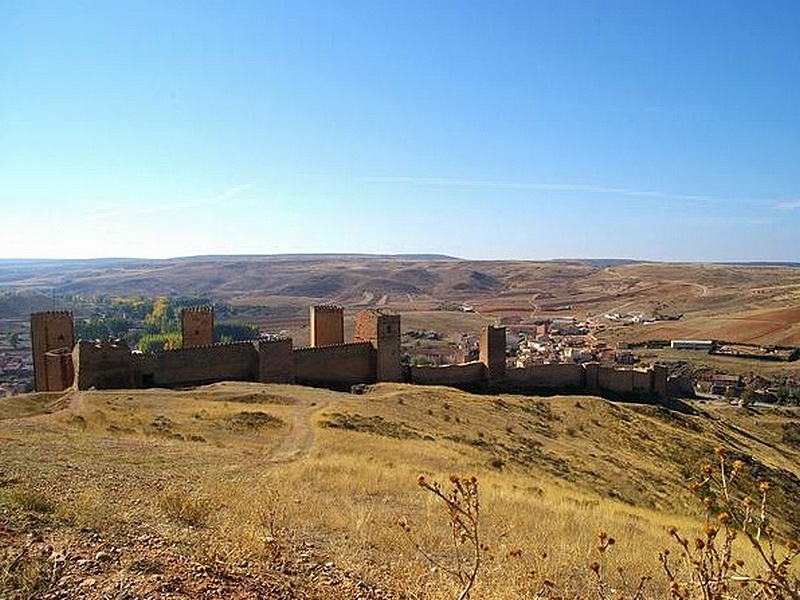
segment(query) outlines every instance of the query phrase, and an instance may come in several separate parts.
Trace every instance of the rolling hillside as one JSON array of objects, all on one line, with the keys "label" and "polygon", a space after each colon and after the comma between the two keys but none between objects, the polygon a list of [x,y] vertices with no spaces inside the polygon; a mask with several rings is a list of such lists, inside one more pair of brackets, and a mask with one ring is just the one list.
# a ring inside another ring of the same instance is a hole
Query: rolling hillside
[{"label": "rolling hillside", "polygon": [[[157,260],[112,259],[92,261],[0,261],[0,287],[16,291],[0,299],[0,316],[26,317],[28,313],[57,301],[59,308],[70,308],[68,296],[105,294],[127,296],[190,295],[260,311],[259,323],[267,324],[270,314],[281,314],[277,327],[298,326],[304,322],[308,305],[318,302],[336,302],[354,310],[363,307],[389,307],[404,313],[433,310],[445,304],[469,304],[489,320],[512,314],[531,319],[569,314],[581,317],[611,313],[682,314],[682,320],[646,327],[637,326],[618,331],[622,339],[713,338],[760,344],[800,345],[800,269],[792,266],[641,263],[626,261],[468,261],[447,257],[413,256],[227,256]],[[38,290],[21,302],[19,290]]]},{"label": "rolling hillside", "polygon": [[[687,488],[705,464],[716,465],[715,447],[725,446],[727,465],[740,460],[745,468],[735,489],[754,493],[760,481],[771,480],[769,503],[774,526],[784,539],[800,535],[796,498],[800,496],[800,434],[798,409],[744,409],[701,403],[677,413],[658,406],[613,403],[594,397],[477,396],[445,388],[379,384],[361,396],[293,386],[226,383],[183,391],[114,391],[22,396],[0,402],[0,533],[8,548],[0,554],[0,597],[13,597],[12,586],[33,588],[36,597],[133,598],[147,597],[250,598],[455,598],[456,583],[413,548],[416,542],[440,561],[449,561],[447,512],[416,483],[419,474],[446,486],[450,474],[476,475],[481,491],[481,535],[486,545],[475,598],[528,598],[548,580],[556,585],[550,597],[585,597],[596,592],[589,563],[597,558],[610,573],[628,573],[629,588],[615,578],[613,585],[632,592],[640,575],[650,575],[646,597],[668,597],[668,583],[658,563],[658,549],[677,548],[664,529],[671,524],[689,535],[699,530],[704,510]],[[595,549],[600,528],[612,534],[617,543],[602,556]],[[408,536],[396,525],[399,519],[411,530]],[[739,547],[749,564],[754,557]]]}]

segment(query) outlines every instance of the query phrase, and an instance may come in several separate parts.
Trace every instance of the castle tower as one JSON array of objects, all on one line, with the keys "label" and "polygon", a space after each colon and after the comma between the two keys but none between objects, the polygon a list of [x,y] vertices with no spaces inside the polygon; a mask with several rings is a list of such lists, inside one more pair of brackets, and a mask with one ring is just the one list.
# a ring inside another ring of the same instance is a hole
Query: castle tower
[{"label": "castle tower", "polygon": [[354,342],[371,342],[376,351],[376,381],[396,382],[402,380],[402,374],[400,346],[401,337],[400,330],[400,314],[389,314],[379,310],[366,309],[356,315]]},{"label": "castle tower", "polygon": [[505,377],[506,367],[506,327],[487,326],[482,329],[480,341],[480,351],[479,360],[486,365],[489,379],[501,379]]},{"label": "castle tower", "polygon": [[343,307],[331,304],[310,306],[310,347],[316,347],[340,344],[344,343],[344,324]]},{"label": "castle tower", "polygon": [[214,316],[213,307],[209,306],[183,308],[181,312],[182,348],[188,348],[210,345],[214,343]]},{"label": "castle tower", "polygon": [[63,349],[67,350],[67,354],[72,351],[74,344],[74,333],[73,314],[68,311],[51,311],[31,314],[31,339],[34,368],[35,387],[36,391],[62,391],[72,385],[72,368],[71,359],[65,357],[65,353],[57,352]]}]

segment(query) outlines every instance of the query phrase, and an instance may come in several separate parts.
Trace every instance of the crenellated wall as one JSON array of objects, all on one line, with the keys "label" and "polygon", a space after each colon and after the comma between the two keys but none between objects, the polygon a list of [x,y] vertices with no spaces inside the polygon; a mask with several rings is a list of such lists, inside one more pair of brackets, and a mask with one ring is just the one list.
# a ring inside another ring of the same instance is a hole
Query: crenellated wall
[{"label": "crenellated wall", "polygon": [[617,369],[606,367],[601,367],[598,372],[598,386],[600,390],[616,393],[626,394],[632,392],[634,388],[634,381],[633,370],[627,369]]},{"label": "crenellated wall", "polygon": [[295,365],[293,351],[293,343],[291,337],[286,339],[262,340],[255,342],[258,355],[258,381],[262,383],[295,383]]},{"label": "crenellated wall", "polygon": [[167,387],[205,383],[216,381],[233,380],[254,381],[258,379],[259,365],[257,350],[252,342],[247,341],[183,349],[169,350],[140,356],[135,362],[135,376],[137,387]]},{"label": "crenellated wall", "polygon": [[[80,342],[71,354],[67,350],[49,349],[43,357],[41,371],[52,376],[40,382],[49,389],[65,389],[73,380],[78,389],[138,388],[187,386],[227,380],[293,383],[317,386],[336,387],[379,381],[398,381],[404,378],[399,359],[400,316],[369,310],[358,313],[356,320],[356,342],[295,349],[290,337],[210,345],[144,354],[133,352],[122,342]],[[484,331],[483,338],[486,348],[481,361],[441,367],[408,367],[405,376],[412,383],[470,388],[483,387],[497,391],[523,391],[528,390],[579,391],[635,399],[667,396],[667,368],[659,366],[646,370],[606,367],[596,363],[580,364],[572,363],[537,365],[513,369],[505,369],[505,329],[490,327]],[[32,316],[32,327],[40,338],[39,347],[45,346],[53,335],[60,344],[72,331],[66,324],[69,313]],[[321,309],[333,314],[339,309]],[[44,329],[53,323],[52,331]]]},{"label": "crenellated wall", "polygon": [[319,347],[300,348],[294,350],[293,354],[295,374],[295,381],[300,384],[319,386],[342,386],[375,381],[376,363],[375,350],[370,342],[356,342],[347,344]]},{"label": "crenellated wall", "polygon": [[527,367],[510,369],[506,371],[506,377],[511,384],[533,388],[552,389],[575,389],[585,387],[584,369],[580,364],[572,363],[534,365]]},{"label": "crenellated wall", "polygon": [[487,369],[484,363],[477,361],[464,364],[440,366],[410,366],[410,373],[411,383],[423,385],[442,385],[455,387],[476,385],[485,382],[487,378]]},{"label": "crenellated wall", "polygon": [[75,347],[72,354],[74,369],[74,384],[78,390],[86,390],[93,387],[97,389],[123,389],[135,387],[134,374],[134,362],[128,345],[124,342],[107,340],[94,342],[81,340]]}]

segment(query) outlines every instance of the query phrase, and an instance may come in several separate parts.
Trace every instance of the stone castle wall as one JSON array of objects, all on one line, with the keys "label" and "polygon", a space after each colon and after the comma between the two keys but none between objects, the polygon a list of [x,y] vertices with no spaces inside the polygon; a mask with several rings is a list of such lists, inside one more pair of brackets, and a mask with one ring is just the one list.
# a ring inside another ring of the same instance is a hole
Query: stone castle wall
[{"label": "stone castle wall", "polygon": [[585,387],[585,376],[584,369],[581,365],[573,363],[566,363],[562,364],[555,364],[533,365],[528,367],[509,369],[506,373],[506,379],[513,384],[532,388],[551,389],[577,389]]},{"label": "stone castle wall", "polygon": [[74,366],[74,384],[80,391],[92,388],[101,389],[122,389],[135,387],[133,360],[128,345],[122,342],[103,341],[99,342],[79,341],[72,353],[72,362]]},{"label": "stone castle wall", "polygon": [[[411,383],[472,388],[477,386],[518,391],[542,389],[602,393],[639,398],[667,395],[667,369],[659,366],[648,370],[606,367],[595,363],[583,365],[573,363],[540,365],[505,370],[505,328],[487,327],[481,335],[487,350],[481,352],[482,361],[442,367],[409,367],[404,374],[400,361],[400,316],[367,309],[356,315],[355,342],[295,349],[291,339],[269,339],[209,345],[147,354],[133,353],[123,342],[80,342],[71,354],[65,348],[46,351],[44,359],[45,378],[41,384],[49,389],[64,389],[74,382],[78,389],[98,388],[167,387],[194,385],[226,380],[295,383],[317,386],[336,387],[379,381],[401,381],[404,377]],[[39,349],[50,338],[61,344],[72,329],[65,324],[68,313],[60,314],[51,320],[57,324],[47,330],[51,319],[39,317],[32,319],[32,329],[39,337]]]},{"label": "stone castle wall", "polygon": [[294,370],[294,376],[296,383],[315,386],[342,386],[376,381],[376,361],[375,350],[370,342],[356,342],[332,346],[301,348],[293,350]]},{"label": "stone castle wall", "polygon": [[262,383],[295,383],[295,364],[292,340],[290,338],[274,340],[259,340],[255,343],[258,356],[258,381]]},{"label": "stone castle wall", "polygon": [[487,369],[484,363],[478,361],[457,365],[435,366],[410,366],[410,383],[425,385],[440,385],[457,387],[478,385],[487,381]]},{"label": "stone castle wall", "polygon": [[257,381],[259,369],[257,349],[252,342],[246,341],[184,349],[168,350],[145,355],[134,355],[136,387],[168,387],[207,383],[226,380]]}]

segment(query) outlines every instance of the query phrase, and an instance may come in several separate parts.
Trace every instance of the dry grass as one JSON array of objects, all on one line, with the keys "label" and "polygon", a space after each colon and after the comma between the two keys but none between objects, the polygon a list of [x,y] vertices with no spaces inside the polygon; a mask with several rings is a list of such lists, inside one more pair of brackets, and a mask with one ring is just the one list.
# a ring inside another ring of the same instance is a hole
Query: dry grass
[{"label": "dry grass", "polygon": [[[417,490],[417,476],[444,482],[452,473],[474,475],[480,480],[482,540],[488,546],[472,596],[489,599],[530,597],[544,588],[564,597],[596,595],[593,561],[599,561],[615,588],[635,589],[642,575],[652,575],[647,597],[663,596],[669,585],[658,564],[658,552],[673,544],[665,531],[670,525],[687,532],[699,528],[703,515],[687,486],[688,478],[722,441],[738,455],[752,456],[747,466],[759,474],[775,475],[776,529],[797,535],[798,448],[780,444],[781,426],[798,415],[759,414],[705,407],[708,415],[681,415],[653,407],[617,405],[591,397],[480,397],[446,389],[380,384],[363,397],[291,386],[244,384],[220,384],[190,391],[94,392],[76,395],[61,412],[0,421],[0,503],[15,514],[39,514],[55,538],[71,539],[93,530],[123,548],[143,535],[155,537],[207,564],[248,565],[257,570],[287,565],[307,543],[339,569],[395,595],[431,599],[456,597],[459,587],[419,555],[395,523],[404,516],[412,525],[420,545],[446,558],[452,534],[436,500]],[[243,414],[269,415],[269,426],[230,427]],[[603,529],[617,541],[600,557],[597,532]],[[320,427],[343,415],[353,427]],[[49,508],[39,513],[20,490]],[[310,579],[303,584],[337,598],[334,588],[324,592]],[[129,560],[156,560],[137,551]]]}]

